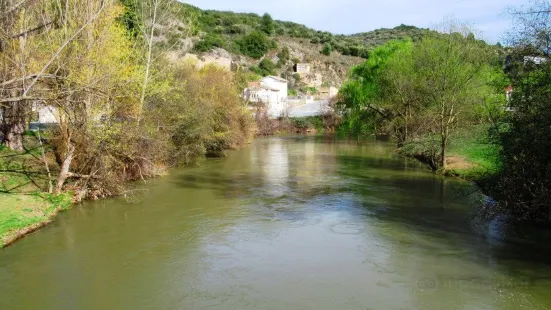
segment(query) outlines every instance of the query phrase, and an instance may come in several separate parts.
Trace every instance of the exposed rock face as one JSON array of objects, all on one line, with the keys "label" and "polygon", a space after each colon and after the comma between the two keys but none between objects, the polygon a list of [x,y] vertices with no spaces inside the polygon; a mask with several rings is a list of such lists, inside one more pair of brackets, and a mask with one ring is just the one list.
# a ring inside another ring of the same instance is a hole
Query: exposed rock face
[{"label": "exposed rock face", "polygon": [[[279,51],[285,47],[289,49],[291,59],[276,69],[275,75],[285,77],[289,82],[289,87],[298,87],[307,86],[316,88],[332,86],[339,88],[346,78],[349,70],[352,66],[361,63],[365,59],[349,56],[345,56],[335,52],[329,56],[323,55],[319,52],[319,46],[311,43],[302,39],[283,37],[277,37],[278,48],[266,53],[265,58],[272,60],[278,59],[277,55]],[[186,44],[181,45],[179,49],[168,54],[168,58],[173,61],[183,60],[192,62],[196,64],[197,68],[201,68],[209,64],[214,64],[227,70],[236,70],[239,66],[246,69],[254,66],[258,66],[261,61],[244,56],[233,54],[221,48],[216,48],[209,52],[198,54],[190,51],[193,45],[193,39],[189,38],[184,40]],[[310,65],[310,72],[300,74],[300,80],[295,80],[293,66],[297,63],[306,63]]]},{"label": "exposed rock face", "polygon": [[232,65],[235,63],[230,53],[223,49],[217,48],[210,52],[202,55],[199,55],[191,53],[183,53],[179,51],[172,51],[167,54],[168,60],[174,61],[183,60],[189,62],[194,63],[198,69],[202,68],[207,65],[213,64],[227,70],[232,70]]}]

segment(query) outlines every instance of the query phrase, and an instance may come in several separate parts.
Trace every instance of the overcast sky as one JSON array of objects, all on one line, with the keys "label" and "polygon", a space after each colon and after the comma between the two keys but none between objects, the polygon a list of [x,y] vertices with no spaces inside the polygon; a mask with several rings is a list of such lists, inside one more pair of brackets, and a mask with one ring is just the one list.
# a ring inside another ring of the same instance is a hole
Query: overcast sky
[{"label": "overcast sky", "polygon": [[369,31],[379,28],[392,28],[403,23],[425,28],[429,28],[450,16],[473,25],[483,33],[484,39],[492,43],[503,41],[503,32],[510,27],[509,17],[504,14],[504,10],[509,6],[517,6],[526,4],[529,0],[376,0],[279,0],[275,1],[259,0],[180,0],[203,9],[226,10],[237,12],[249,12],[261,14],[268,12],[275,19],[296,22],[318,30],[323,30],[341,34],[350,34]]}]

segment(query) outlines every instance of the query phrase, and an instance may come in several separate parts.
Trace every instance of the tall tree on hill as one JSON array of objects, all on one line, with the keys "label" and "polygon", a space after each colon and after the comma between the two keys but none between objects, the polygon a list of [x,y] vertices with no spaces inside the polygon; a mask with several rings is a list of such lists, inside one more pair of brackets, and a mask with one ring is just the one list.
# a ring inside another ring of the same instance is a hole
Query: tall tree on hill
[{"label": "tall tree on hill", "polygon": [[266,13],[262,16],[261,26],[261,30],[268,35],[272,35],[273,34],[275,29],[275,25],[273,20],[270,14]]}]

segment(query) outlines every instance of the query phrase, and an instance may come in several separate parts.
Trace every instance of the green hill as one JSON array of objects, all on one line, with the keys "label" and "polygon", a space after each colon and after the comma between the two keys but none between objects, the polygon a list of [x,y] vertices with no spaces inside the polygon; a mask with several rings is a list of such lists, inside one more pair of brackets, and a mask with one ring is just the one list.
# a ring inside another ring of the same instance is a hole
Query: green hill
[{"label": "green hill", "polygon": [[416,40],[420,38],[429,30],[418,28],[414,26],[401,25],[392,29],[378,29],[373,31],[351,35],[336,35],[329,32],[315,30],[300,24],[292,22],[275,20],[271,21],[269,15],[260,16],[252,13],[238,13],[221,11],[203,10],[187,4],[181,4],[186,17],[193,16],[196,26],[193,34],[202,38],[194,45],[197,51],[204,52],[216,47],[223,48],[233,53],[242,53],[239,39],[251,33],[259,30],[271,38],[283,37],[306,40],[310,43],[317,45],[320,52],[326,44],[330,45],[332,50],[344,55],[367,58],[370,50],[376,46],[383,44],[391,40],[409,38]]},{"label": "green hill", "polygon": [[[349,35],[333,34],[329,32],[315,30],[294,22],[274,20],[267,14],[239,13],[200,9],[191,5],[177,2],[171,7],[171,16],[163,21],[156,30],[156,43],[160,48],[172,50],[174,58],[186,57],[193,53],[200,61],[219,61],[235,70],[240,67],[246,72],[253,72],[259,75],[279,75],[289,80],[291,89],[298,90],[326,86],[340,86],[345,79],[351,67],[362,62],[369,57],[370,50],[391,40],[410,38],[415,42],[432,31],[403,24],[391,29],[378,29],[373,31]],[[312,64],[312,73],[298,76],[294,73],[293,66],[301,61]]]}]

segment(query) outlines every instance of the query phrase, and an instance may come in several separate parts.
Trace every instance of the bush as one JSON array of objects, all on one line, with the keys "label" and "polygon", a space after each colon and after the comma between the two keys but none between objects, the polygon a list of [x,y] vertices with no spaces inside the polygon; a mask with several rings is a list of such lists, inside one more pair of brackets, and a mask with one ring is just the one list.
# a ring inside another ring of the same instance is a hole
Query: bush
[{"label": "bush", "polygon": [[[227,82],[233,80],[233,74],[215,66],[207,66],[199,71],[187,64],[183,64],[167,72],[170,76],[166,77],[174,87],[168,94],[151,99],[152,105],[160,108],[150,110],[148,121],[153,124],[163,123],[164,127],[172,129],[167,133],[166,142],[170,147],[168,151],[170,162],[183,164],[191,162],[200,155],[217,156],[223,155],[225,150],[244,145],[251,137],[253,122],[251,114],[244,106],[239,94],[232,83]],[[187,82],[182,85],[179,81],[183,79]]]},{"label": "bush", "polygon": [[273,44],[268,39],[265,34],[261,33],[262,32],[255,31],[237,41],[237,43],[241,52],[246,55],[253,58],[258,59],[264,56],[265,54]]},{"label": "bush", "polygon": [[260,62],[259,67],[263,72],[262,76],[273,75],[275,74],[276,65],[269,59],[264,59]]},{"label": "bush", "polygon": [[326,43],[321,51],[321,53],[327,56],[330,56],[332,52],[332,48],[330,44]]},{"label": "bush", "polygon": [[224,40],[218,35],[213,34],[209,34],[203,38],[204,39],[195,44],[194,49],[195,51],[200,52],[207,52],[211,50],[216,47],[220,48],[224,47]]},{"label": "bush", "polygon": [[290,52],[288,48],[289,47],[284,47],[278,55],[277,55],[281,62],[287,62],[290,58]]}]

